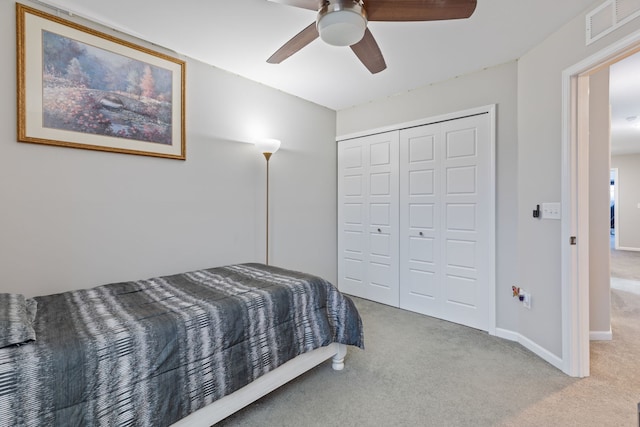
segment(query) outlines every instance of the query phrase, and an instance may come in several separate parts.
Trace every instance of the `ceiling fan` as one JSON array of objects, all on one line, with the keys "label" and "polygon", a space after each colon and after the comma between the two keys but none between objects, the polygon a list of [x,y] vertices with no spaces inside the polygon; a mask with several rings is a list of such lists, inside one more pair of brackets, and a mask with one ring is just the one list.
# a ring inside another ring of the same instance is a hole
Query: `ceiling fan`
[{"label": "ceiling fan", "polygon": [[367,26],[368,21],[424,21],[461,19],[471,17],[476,7],[476,0],[269,0],[274,2],[311,10],[317,11],[317,20],[287,42],[266,61],[273,64],[280,63],[319,37],[328,44],[336,46],[349,46],[359,59],[372,74],[378,73],[386,68],[385,60],[376,41]]}]

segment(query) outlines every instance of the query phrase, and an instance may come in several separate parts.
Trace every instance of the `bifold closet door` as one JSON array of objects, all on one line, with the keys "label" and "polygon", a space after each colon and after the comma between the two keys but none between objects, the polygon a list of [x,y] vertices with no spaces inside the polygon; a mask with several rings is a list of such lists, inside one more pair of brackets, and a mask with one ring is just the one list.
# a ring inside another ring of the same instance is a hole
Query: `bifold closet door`
[{"label": "bifold closet door", "polygon": [[400,302],[401,308],[440,318],[442,313],[441,231],[440,227],[441,221],[441,124],[433,124],[402,130],[400,134],[400,270],[401,277]]},{"label": "bifold closet door", "polygon": [[490,290],[491,265],[493,258],[491,234],[493,217],[492,200],[490,120],[486,113],[400,131],[400,307],[483,330],[488,330]]},{"label": "bifold closet door", "polygon": [[398,132],[394,131],[340,142],[338,146],[338,252],[338,286],[341,291],[356,296],[395,306],[399,305],[398,191]]}]

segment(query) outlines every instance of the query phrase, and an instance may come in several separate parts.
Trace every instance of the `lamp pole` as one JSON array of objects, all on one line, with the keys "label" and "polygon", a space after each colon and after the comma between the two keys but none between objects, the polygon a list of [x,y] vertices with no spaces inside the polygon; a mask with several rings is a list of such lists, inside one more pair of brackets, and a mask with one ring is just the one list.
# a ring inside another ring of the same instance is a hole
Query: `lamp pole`
[{"label": "lamp pole", "polygon": [[281,142],[275,139],[263,139],[255,141],[256,148],[264,155],[266,162],[266,231],[266,254],[265,258],[266,260],[265,264],[269,266],[269,163],[271,156],[279,149]]},{"label": "lamp pole", "polygon": [[264,152],[263,154],[266,160],[266,253],[266,260],[265,264],[269,266],[269,161],[273,153],[268,152]]}]

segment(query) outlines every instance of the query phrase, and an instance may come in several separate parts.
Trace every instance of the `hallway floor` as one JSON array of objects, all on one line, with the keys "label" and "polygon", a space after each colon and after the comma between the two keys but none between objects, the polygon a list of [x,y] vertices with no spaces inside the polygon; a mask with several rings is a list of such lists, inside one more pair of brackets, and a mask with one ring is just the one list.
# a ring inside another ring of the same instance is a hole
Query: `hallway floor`
[{"label": "hallway floor", "polygon": [[611,288],[640,294],[640,252],[636,251],[615,250],[614,235],[611,235],[610,265],[611,271]]}]

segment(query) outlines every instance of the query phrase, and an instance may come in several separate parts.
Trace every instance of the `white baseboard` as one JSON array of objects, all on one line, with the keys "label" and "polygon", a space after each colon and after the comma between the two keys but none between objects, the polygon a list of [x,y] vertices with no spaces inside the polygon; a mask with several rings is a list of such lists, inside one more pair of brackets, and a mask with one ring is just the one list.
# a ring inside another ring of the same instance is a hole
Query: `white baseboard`
[{"label": "white baseboard", "polygon": [[618,278],[616,277],[611,277],[610,281],[610,285],[611,289],[621,290],[627,292],[636,294],[640,294],[640,281],[631,280]]},{"label": "white baseboard", "polygon": [[612,339],[612,332],[610,328],[609,331],[590,331],[589,337],[590,336],[590,341],[611,341]]},{"label": "white baseboard", "polygon": [[562,359],[542,347],[528,338],[518,333],[506,329],[496,328],[496,336],[512,341],[517,342],[538,356],[558,369],[563,371],[563,363]]},{"label": "white baseboard", "polygon": [[501,338],[517,342],[519,341],[519,334],[516,333],[512,331],[500,328],[496,328],[496,333],[495,335]]},{"label": "white baseboard", "polygon": [[615,248],[616,250],[633,251],[640,251],[640,248],[630,247],[625,247],[619,246]]}]

